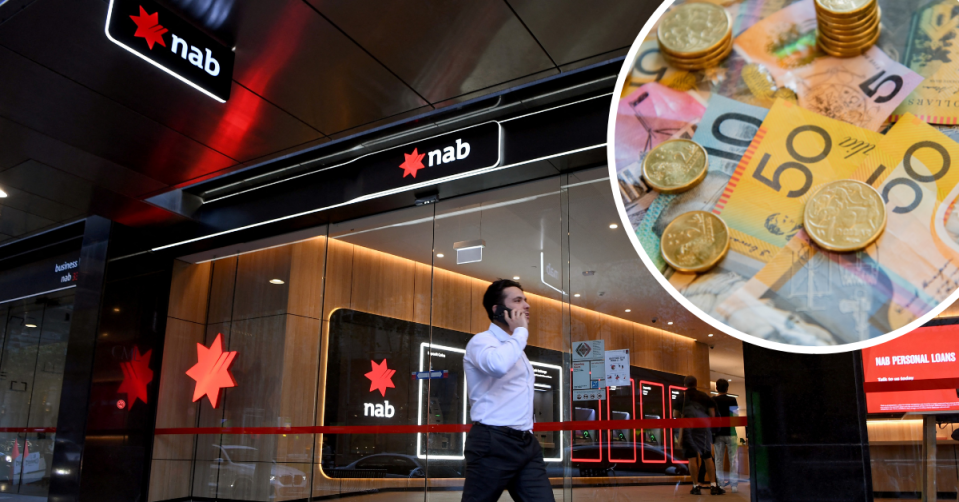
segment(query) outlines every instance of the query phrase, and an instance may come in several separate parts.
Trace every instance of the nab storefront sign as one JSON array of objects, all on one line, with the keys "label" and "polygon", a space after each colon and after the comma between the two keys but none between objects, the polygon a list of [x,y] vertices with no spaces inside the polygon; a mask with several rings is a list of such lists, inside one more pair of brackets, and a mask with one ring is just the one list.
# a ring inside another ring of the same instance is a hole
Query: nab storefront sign
[{"label": "nab storefront sign", "polygon": [[218,101],[224,102],[230,97],[234,59],[234,51],[224,46],[189,23],[151,0],[111,0],[105,30],[107,36],[110,40]]}]

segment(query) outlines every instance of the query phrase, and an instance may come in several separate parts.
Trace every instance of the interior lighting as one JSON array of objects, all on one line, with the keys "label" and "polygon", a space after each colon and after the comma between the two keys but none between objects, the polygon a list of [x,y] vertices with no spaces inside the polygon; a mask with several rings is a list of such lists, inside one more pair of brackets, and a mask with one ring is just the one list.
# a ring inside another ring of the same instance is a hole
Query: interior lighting
[{"label": "interior lighting", "polygon": [[513,280],[520,280],[520,276],[515,276],[514,275]]},{"label": "interior lighting", "polygon": [[615,223],[613,223],[609,225],[610,230],[611,229],[617,229],[618,227],[619,226]]},{"label": "interior lighting", "polygon": [[31,322],[29,322],[23,325],[26,327],[29,328],[36,328],[37,326],[37,325]]},{"label": "interior lighting", "polygon": [[709,336],[707,337],[712,337],[715,335],[711,333],[707,335]]},{"label": "interior lighting", "polygon": [[6,198],[8,195],[4,190],[0,189],[0,198]]},{"label": "interior lighting", "polygon": [[631,309],[626,309],[625,312],[627,313],[631,312]]},{"label": "interior lighting", "polygon": [[673,323],[674,322],[670,321],[666,324],[671,325],[673,325]]},{"label": "interior lighting", "polygon": [[438,253],[436,256],[439,258],[443,258],[444,256],[444,254],[442,253]]},{"label": "interior lighting", "polygon": [[577,293],[572,296],[579,298],[577,297],[581,297],[581,294]]},{"label": "interior lighting", "polygon": [[116,313],[120,312],[120,308],[118,307],[114,307],[113,310],[113,312],[118,312]]},{"label": "interior lighting", "polygon": [[269,281],[271,284],[280,285],[284,284],[284,281],[280,279],[272,279]]}]

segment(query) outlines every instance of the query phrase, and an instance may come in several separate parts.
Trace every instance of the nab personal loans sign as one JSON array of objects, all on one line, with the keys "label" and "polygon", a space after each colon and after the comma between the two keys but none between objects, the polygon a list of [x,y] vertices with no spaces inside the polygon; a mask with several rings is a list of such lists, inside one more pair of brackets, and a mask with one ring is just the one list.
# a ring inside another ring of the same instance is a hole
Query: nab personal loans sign
[{"label": "nab personal loans sign", "polygon": [[105,30],[107,36],[110,40],[207,95],[224,103],[230,96],[234,58],[232,51],[181,18],[150,0],[111,0]]}]

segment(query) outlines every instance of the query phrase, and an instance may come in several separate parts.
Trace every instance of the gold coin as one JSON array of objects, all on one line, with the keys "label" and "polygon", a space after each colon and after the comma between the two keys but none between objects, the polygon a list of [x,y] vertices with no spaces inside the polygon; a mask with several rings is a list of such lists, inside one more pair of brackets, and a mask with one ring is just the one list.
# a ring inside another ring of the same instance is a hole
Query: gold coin
[{"label": "gold coin", "polygon": [[660,52],[667,57],[693,59],[701,59],[720,52],[724,50],[728,46],[732,46],[732,40],[731,29],[724,38],[718,44],[707,51],[694,53],[678,53],[670,50],[661,43],[659,44]]},{"label": "gold coin", "polygon": [[712,50],[721,45],[726,38],[730,36],[732,22],[724,8],[717,5],[706,3],[691,3],[678,6],[665,14],[661,20],[657,32],[658,42],[664,50],[674,54],[680,54],[689,57],[697,57],[708,54]]},{"label": "gold coin", "polygon": [[841,49],[848,48],[856,48],[860,47],[874,37],[875,37],[878,26],[854,37],[836,37],[828,35],[826,32],[820,32],[819,37],[824,39],[833,48]]},{"label": "gold coin", "polygon": [[881,30],[877,30],[873,38],[866,42],[855,48],[839,48],[833,47],[829,41],[825,41],[822,37],[817,37],[817,41],[819,48],[828,55],[841,58],[858,56],[868,51],[875,43],[878,40]]},{"label": "gold coin", "polygon": [[828,19],[821,16],[817,17],[817,23],[820,30],[825,31],[834,32],[838,34],[847,35],[853,34],[859,30],[866,29],[873,24],[878,22],[881,18],[881,9],[877,9],[874,13],[857,21],[849,22],[839,22]]},{"label": "gold coin", "polygon": [[837,17],[842,17],[859,15],[863,13],[867,13],[871,10],[875,8],[876,0],[815,0],[815,5],[818,10]]},{"label": "gold coin", "polygon": [[869,33],[878,28],[880,20],[879,16],[876,16],[866,24],[848,29],[834,29],[823,23],[819,23],[818,27],[821,34],[835,40],[840,41],[850,39],[861,38],[864,34]]},{"label": "gold coin", "polygon": [[666,58],[668,63],[675,68],[686,70],[700,70],[712,67],[717,66],[731,54],[732,50],[731,44],[728,48],[717,55],[698,60],[685,60]]},{"label": "gold coin", "polygon": [[643,177],[650,186],[661,193],[666,194],[680,193],[688,190],[699,184],[705,178],[708,166],[708,156],[705,149],[697,143],[687,139],[672,139],[664,142],[652,149],[645,157],[642,165]]},{"label": "gold coin", "polygon": [[815,192],[805,204],[803,224],[805,230],[812,240],[825,249],[838,252],[849,252],[863,249],[878,239],[885,227],[887,218],[884,202],[880,194],[872,187],[860,181],[846,179],[826,183]]},{"label": "gold coin", "polygon": [[730,244],[728,228],[721,218],[707,211],[691,211],[676,217],[664,230],[661,241],[661,254],[664,260],[678,272],[703,272],[715,266],[727,254]]},{"label": "gold coin", "polygon": [[862,41],[849,43],[835,41],[821,35],[816,39],[823,45],[835,52],[843,52],[861,50],[866,51],[874,44],[878,37],[878,30],[874,33],[870,34],[870,36]]},{"label": "gold coin", "polygon": [[788,100],[794,103],[798,103],[798,95],[791,89],[785,87],[781,87],[776,90],[773,94],[773,98],[778,98]]}]

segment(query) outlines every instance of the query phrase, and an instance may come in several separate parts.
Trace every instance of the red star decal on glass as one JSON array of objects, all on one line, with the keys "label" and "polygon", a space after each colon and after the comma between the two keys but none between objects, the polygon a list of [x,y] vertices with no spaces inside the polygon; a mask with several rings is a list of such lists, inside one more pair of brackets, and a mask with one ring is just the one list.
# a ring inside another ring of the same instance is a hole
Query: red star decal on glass
[{"label": "red star decal on glass", "polygon": [[196,381],[196,385],[193,398],[194,403],[206,395],[212,407],[217,408],[221,388],[236,387],[236,382],[229,369],[237,354],[237,351],[223,352],[222,334],[218,334],[209,348],[199,343],[197,344],[198,362],[185,373]]},{"label": "red star decal on glass", "polygon": [[418,153],[418,148],[415,148],[411,154],[404,153],[405,160],[399,167],[404,170],[403,177],[404,178],[408,175],[412,175],[415,179],[419,169],[423,169],[425,167],[422,161],[426,153]]},{"label": "red star decal on glass", "polygon": [[372,370],[364,375],[371,381],[370,393],[378,389],[383,397],[385,397],[385,392],[387,388],[395,388],[391,378],[395,374],[395,370],[388,368],[386,358],[381,363],[377,364],[375,361],[371,361]]},{"label": "red star decal on glass", "polygon": [[137,347],[134,347],[132,361],[121,362],[121,368],[125,377],[118,390],[118,393],[126,393],[128,404],[132,407],[138,399],[145,404],[147,403],[147,385],[153,380],[154,374],[149,366],[152,350],[149,350],[141,355]]},{"label": "red star decal on glass", "polygon": [[129,16],[137,24],[137,29],[134,36],[144,38],[148,45],[151,51],[155,43],[165,47],[166,45],[162,35],[169,31],[161,26],[158,21],[158,12],[149,15],[141,5],[139,8],[140,12],[140,16]]}]

